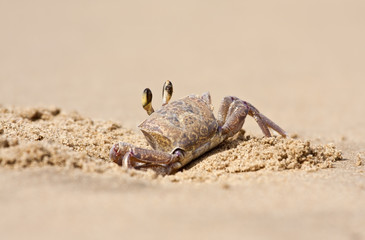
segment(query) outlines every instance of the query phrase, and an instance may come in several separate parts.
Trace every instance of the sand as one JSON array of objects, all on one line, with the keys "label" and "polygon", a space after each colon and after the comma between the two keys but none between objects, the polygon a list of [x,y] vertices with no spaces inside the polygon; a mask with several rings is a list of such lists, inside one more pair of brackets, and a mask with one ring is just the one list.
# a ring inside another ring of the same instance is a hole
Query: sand
[{"label": "sand", "polygon": [[[79,169],[89,172],[103,173],[116,170],[120,175],[120,167],[112,162],[109,158],[109,152],[113,143],[117,143],[118,139],[139,146],[151,149],[141,137],[121,127],[117,122],[107,121],[94,121],[90,118],[86,118],[76,113],[63,113],[60,109],[54,108],[44,109],[34,108],[22,109],[0,108],[1,116],[0,120],[2,124],[0,144],[0,165],[7,168],[16,169],[22,169],[30,167],[52,166],[69,169]],[[310,142],[277,136],[271,137],[256,137],[246,136],[243,130],[215,149],[206,154],[198,160],[193,162],[180,174],[166,178],[176,181],[196,181],[203,182],[208,179],[219,180],[221,176],[244,172],[257,171],[262,169],[267,170],[279,171],[289,169],[298,169],[310,171],[332,167],[335,161],[343,160],[341,151],[337,150],[333,144],[321,145],[312,147]],[[158,171],[154,171],[156,175],[161,175]]]},{"label": "sand", "polygon": [[[169,1],[139,2],[52,2],[39,0],[31,3],[4,2],[0,4],[0,28],[2,32],[0,49],[0,239],[118,239],[122,238],[231,239],[365,239],[365,131],[364,118],[365,60],[364,5],[363,1],[304,1],[204,2],[188,1],[178,3]],[[289,133],[288,139],[277,136],[265,138],[254,120],[248,116],[241,131],[218,147],[192,162],[174,175],[163,176],[151,170],[143,171],[123,169],[109,160],[108,153],[112,144],[121,141],[150,148],[136,126],[148,116],[140,105],[141,92],[148,86],[154,94],[153,103],[156,110],[161,103],[160,95],[163,82],[168,79],[174,84],[173,100],[194,93],[210,91],[215,112],[224,96],[233,95],[248,101]]]},{"label": "sand", "polygon": [[[46,237],[57,232],[64,226],[78,229],[75,233],[68,231],[61,237],[88,236],[94,231],[103,235],[105,230],[79,230],[85,228],[89,229],[88,224],[69,221],[79,214],[80,220],[88,217],[83,211],[85,203],[96,208],[105,206],[94,206],[94,200],[99,201],[100,195],[108,209],[118,209],[122,212],[120,216],[115,216],[120,222],[120,217],[129,224],[129,219],[124,211],[129,210],[132,217],[146,214],[144,208],[153,212],[160,208],[161,212],[155,212],[154,218],[165,218],[153,223],[149,234],[136,234],[145,237],[155,234],[160,225],[176,217],[164,216],[166,207],[172,208],[167,211],[182,211],[184,216],[180,221],[190,222],[189,218],[184,220],[186,208],[196,209],[191,214],[196,218],[206,211],[215,216],[212,224],[220,224],[221,216],[227,216],[228,229],[218,233],[226,231],[236,237],[241,235],[234,231],[240,228],[242,214],[265,221],[265,211],[272,211],[262,199],[250,199],[258,197],[266,199],[285,215],[294,210],[310,223],[312,216],[306,216],[302,208],[296,210],[298,204],[310,204],[319,200],[313,194],[322,194],[322,201],[328,201],[328,191],[343,198],[346,191],[350,191],[350,200],[354,201],[353,191],[360,195],[364,189],[363,180],[357,181],[364,174],[361,152],[350,162],[334,144],[314,144],[308,140],[302,140],[296,135],[286,138],[280,136],[268,137],[247,135],[243,130],[214,149],[190,164],[174,175],[163,176],[153,170],[143,171],[122,168],[111,161],[108,156],[111,145],[119,140],[149,148],[142,136],[122,127],[118,122],[97,120],[85,117],[75,112],[68,113],[56,107],[40,108],[5,107],[1,107],[0,163],[3,181],[2,187],[4,206],[4,211],[11,215],[11,220],[3,218],[3,225],[23,223],[26,230],[15,233],[7,228],[5,237],[22,237],[30,231],[34,231],[33,237]],[[326,187],[338,187],[328,179],[340,177],[353,187],[334,193]],[[343,202],[331,202],[313,207],[322,211],[329,211]],[[104,233],[113,235],[112,231],[122,231],[125,227],[119,228],[108,224],[109,230]],[[159,196],[146,205],[143,194]],[[240,209],[242,195],[247,195],[242,200],[249,198],[252,202]],[[206,204],[219,205],[220,210],[203,209]],[[290,200],[280,194],[289,194],[289,199],[297,194],[303,199]],[[357,200],[345,208],[355,208],[362,201]],[[54,211],[58,218],[50,224],[46,218],[54,218]],[[57,224],[50,229],[43,230],[38,227]],[[231,217],[240,219],[240,223],[231,224]],[[205,236],[216,237],[211,231],[205,230]],[[354,216],[362,219],[362,213],[356,211]],[[303,188],[312,193],[303,197]],[[30,217],[16,218],[29,213]],[[84,202],[89,194],[96,194]],[[118,201],[127,197],[127,203]],[[19,212],[25,205],[28,210]],[[201,233],[200,228],[191,232]],[[350,172],[343,171],[350,166]],[[287,234],[295,236],[290,230]],[[70,209],[76,207],[76,213]],[[326,219],[330,213],[324,213]],[[40,226],[33,226],[36,221]],[[222,201],[221,205],[214,201]],[[226,214],[239,215],[234,217]],[[341,164],[342,160],[348,164]],[[21,208],[15,204],[22,204]],[[270,231],[272,227],[265,227]],[[321,233],[313,229],[316,234]],[[183,238],[191,234],[187,233]],[[9,208],[5,205],[14,206]]]}]

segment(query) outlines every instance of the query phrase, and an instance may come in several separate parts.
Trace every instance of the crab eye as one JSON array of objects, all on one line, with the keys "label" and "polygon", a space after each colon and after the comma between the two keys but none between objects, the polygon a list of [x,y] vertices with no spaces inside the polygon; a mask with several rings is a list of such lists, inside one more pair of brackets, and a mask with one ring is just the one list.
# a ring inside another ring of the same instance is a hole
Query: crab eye
[{"label": "crab eye", "polygon": [[172,96],[173,92],[173,87],[172,83],[168,80],[164,83],[162,93],[163,102],[162,106],[163,105],[167,104],[170,100]]},{"label": "crab eye", "polygon": [[142,105],[144,108],[152,102],[152,93],[150,89],[149,88],[145,88],[147,89],[144,89],[142,96]]},{"label": "crab eye", "polygon": [[145,110],[146,110],[149,115],[151,115],[154,111],[153,107],[152,106],[152,93],[150,89],[148,88],[147,88],[143,91],[142,98],[142,105]]}]

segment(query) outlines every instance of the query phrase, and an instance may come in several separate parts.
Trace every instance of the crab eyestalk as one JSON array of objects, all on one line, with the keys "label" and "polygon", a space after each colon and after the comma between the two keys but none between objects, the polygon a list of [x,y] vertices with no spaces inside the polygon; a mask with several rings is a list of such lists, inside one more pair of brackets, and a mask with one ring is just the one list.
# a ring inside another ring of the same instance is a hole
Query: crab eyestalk
[{"label": "crab eyestalk", "polygon": [[143,108],[147,111],[148,115],[151,115],[154,111],[153,107],[152,106],[152,93],[150,89],[148,88],[147,88],[143,91],[142,98],[142,104]]},{"label": "crab eyestalk", "polygon": [[168,80],[164,83],[163,88],[162,95],[163,101],[162,105],[163,105],[167,104],[170,100],[172,96],[173,91],[173,87],[171,82]]}]

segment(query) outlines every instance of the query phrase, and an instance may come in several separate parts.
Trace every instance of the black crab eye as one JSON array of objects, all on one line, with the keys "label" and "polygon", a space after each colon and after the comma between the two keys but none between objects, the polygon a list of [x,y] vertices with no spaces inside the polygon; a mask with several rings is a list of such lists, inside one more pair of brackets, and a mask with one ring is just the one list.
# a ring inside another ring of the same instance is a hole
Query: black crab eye
[{"label": "black crab eye", "polygon": [[152,93],[150,89],[149,88],[145,88],[147,89],[144,89],[142,96],[142,103],[143,107],[144,107],[151,103],[152,101]]},{"label": "black crab eye", "polygon": [[164,83],[162,93],[163,105],[167,104],[170,100],[172,96],[173,92],[173,88],[172,83],[168,80]]},{"label": "black crab eye", "polygon": [[168,95],[172,95],[173,91],[173,87],[171,82],[168,80],[164,83],[162,94],[162,96],[164,96],[166,92]]}]

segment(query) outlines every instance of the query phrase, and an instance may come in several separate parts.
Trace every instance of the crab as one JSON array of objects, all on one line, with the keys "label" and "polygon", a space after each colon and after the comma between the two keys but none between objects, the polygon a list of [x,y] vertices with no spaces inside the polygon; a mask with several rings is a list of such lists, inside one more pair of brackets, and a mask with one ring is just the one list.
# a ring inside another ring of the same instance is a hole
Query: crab
[{"label": "crab", "polygon": [[148,149],[137,147],[127,143],[121,142],[114,144],[110,151],[110,158],[116,163],[124,167],[138,169],[154,169],[163,174],[171,174],[176,172],[194,159],[214,148],[227,139],[239,132],[243,125],[247,114],[253,117],[266,137],[271,137],[269,127],[284,137],[287,136],[286,132],[275,123],[258,111],[253,105],[234,96],[228,96],[223,99],[219,109],[217,119],[213,113],[213,109],[209,92],[204,93],[201,95],[190,95],[175,101],[170,101],[173,91],[173,87],[171,82],[167,80],[164,84],[162,94],[163,101],[162,106],[159,110],[155,111],[152,106],[152,92],[148,87],[143,91],[142,100],[142,106],[148,112],[149,117],[138,126],[152,148]]}]

